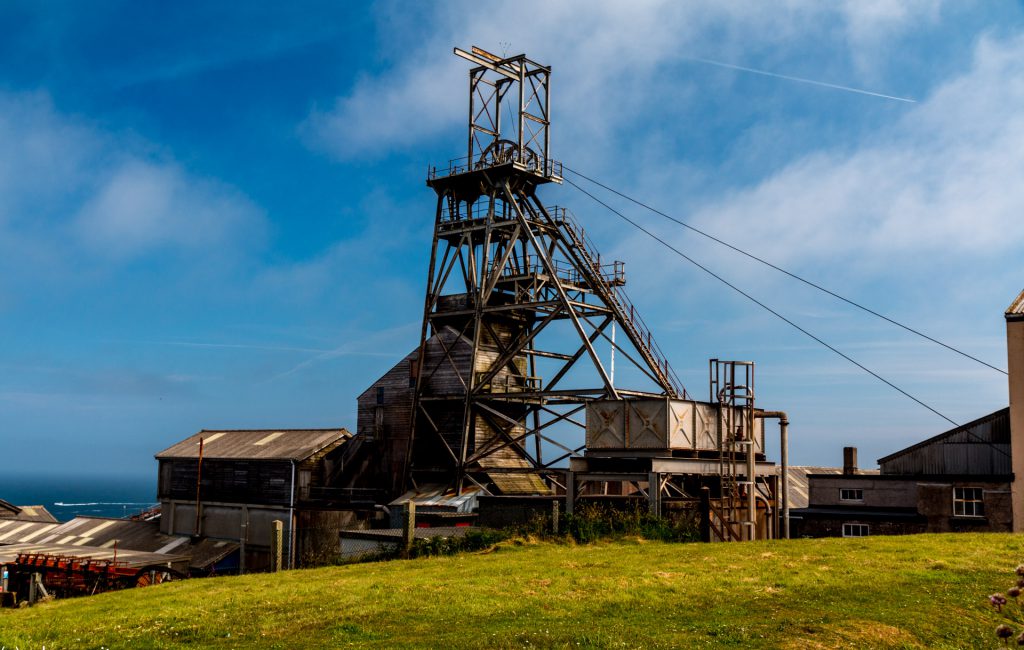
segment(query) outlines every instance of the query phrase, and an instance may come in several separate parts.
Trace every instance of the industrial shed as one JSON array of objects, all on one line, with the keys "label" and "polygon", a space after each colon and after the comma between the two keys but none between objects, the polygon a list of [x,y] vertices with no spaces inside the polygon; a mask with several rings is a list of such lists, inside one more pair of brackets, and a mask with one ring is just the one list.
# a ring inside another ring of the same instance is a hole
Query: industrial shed
[{"label": "industrial shed", "polygon": [[847,448],[843,475],[809,474],[809,506],[792,512],[798,520],[797,530],[804,536],[855,536],[927,532],[1024,530],[1024,295],[1022,291],[1006,311],[1009,406],[927,439],[879,459],[880,473],[870,477],[856,469],[856,449]]},{"label": "industrial shed", "polygon": [[1013,477],[1010,461],[1009,409],[1002,409],[879,459],[880,471],[868,474],[856,469],[855,449],[847,448],[847,460],[842,474],[825,473],[809,474],[809,507],[793,510],[799,535],[811,537],[970,531],[1010,531],[1013,521],[1010,493]]},{"label": "industrial shed", "polygon": [[283,521],[285,562],[291,567],[301,562],[303,548],[313,544],[312,534],[325,526],[337,528],[352,522],[353,513],[339,511],[331,507],[331,484],[343,467],[342,454],[351,434],[344,428],[329,429],[257,430],[202,430],[155,455],[159,465],[158,498],[161,505],[160,532],[167,535],[186,535],[237,542],[242,546],[241,561],[246,569],[263,569],[269,562],[272,521]]},{"label": "industrial shed", "polygon": [[4,521],[13,520],[27,522],[57,523],[58,521],[43,505],[27,505],[17,506],[0,499],[0,522]]}]

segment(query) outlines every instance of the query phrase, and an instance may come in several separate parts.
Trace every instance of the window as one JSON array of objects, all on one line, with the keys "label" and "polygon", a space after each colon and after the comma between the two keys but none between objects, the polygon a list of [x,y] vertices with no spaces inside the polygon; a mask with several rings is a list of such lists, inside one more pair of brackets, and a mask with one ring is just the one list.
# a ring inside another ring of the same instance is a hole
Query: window
[{"label": "window", "polygon": [[840,501],[854,501],[863,502],[863,489],[842,488],[840,491]]},{"label": "window", "polygon": [[842,530],[842,537],[857,537],[870,536],[869,527],[867,524],[853,523],[844,523]]},{"label": "window", "polygon": [[376,405],[385,405],[385,389],[382,387],[378,387],[376,391]]},{"label": "window", "polygon": [[953,515],[959,517],[983,517],[984,513],[983,492],[982,488],[972,487],[955,487],[953,491]]}]

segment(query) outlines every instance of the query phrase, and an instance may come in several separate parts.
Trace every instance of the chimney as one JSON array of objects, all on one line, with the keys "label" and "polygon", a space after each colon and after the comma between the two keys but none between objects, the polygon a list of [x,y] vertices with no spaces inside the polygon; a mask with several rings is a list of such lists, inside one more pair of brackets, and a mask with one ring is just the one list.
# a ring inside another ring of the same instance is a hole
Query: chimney
[{"label": "chimney", "polygon": [[857,474],[858,470],[857,465],[857,447],[844,447],[843,452],[843,475],[852,475]]},{"label": "chimney", "polygon": [[1008,373],[1008,385],[1010,412],[1010,445],[1012,469],[1015,478],[1011,489],[1014,532],[1024,532],[1024,291],[1009,306],[1005,314],[1007,333]]}]

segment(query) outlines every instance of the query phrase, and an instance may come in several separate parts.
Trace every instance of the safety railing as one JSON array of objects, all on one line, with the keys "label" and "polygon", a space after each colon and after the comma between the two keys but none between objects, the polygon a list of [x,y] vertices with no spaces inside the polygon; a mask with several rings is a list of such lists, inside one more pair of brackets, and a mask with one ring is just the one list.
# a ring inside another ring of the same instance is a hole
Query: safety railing
[{"label": "safety railing", "polygon": [[[638,345],[648,358],[648,360],[679,396],[685,398],[686,393],[681,381],[669,364],[666,356],[654,339],[650,327],[646,324],[625,292],[621,287],[624,282],[624,276],[622,282],[609,282],[602,273],[596,273],[605,282],[609,298],[617,303],[626,320],[626,324],[633,329]],[[600,257],[594,244],[587,235],[585,230],[566,208],[555,206],[547,209],[556,221],[570,237],[575,247],[587,263],[596,270],[601,268]]]},{"label": "safety railing", "polygon": [[[532,255],[509,260],[499,271],[499,277],[504,278],[530,277],[546,275],[550,272],[538,256]],[[563,260],[553,259],[552,263],[555,277],[564,282],[580,287],[588,286],[588,280],[582,272],[575,266]],[[620,284],[625,282],[624,263],[619,261],[596,266],[594,270],[609,284]],[[500,262],[494,262],[490,265],[489,272],[493,275]]]},{"label": "safety railing", "polygon": [[543,381],[541,377],[533,376],[518,376],[506,374],[502,376],[493,377],[485,383],[480,384],[489,372],[477,372],[475,380],[479,391],[487,393],[510,393],[533,392],[541,390]]},{"label": "safety railing", "polygon": [[561,161],[548,158],[542,159],[528,149],[521,156],[517,147],[504,147],[487,150],[479,156],[471,158],[467,156],[449,160],[446,166],[429,166],[427,177],[430,181],[438,179],[474,171],[512,164],[519,168],[533,172],[545,178],[561,178],[563,174],[563,167]]}]

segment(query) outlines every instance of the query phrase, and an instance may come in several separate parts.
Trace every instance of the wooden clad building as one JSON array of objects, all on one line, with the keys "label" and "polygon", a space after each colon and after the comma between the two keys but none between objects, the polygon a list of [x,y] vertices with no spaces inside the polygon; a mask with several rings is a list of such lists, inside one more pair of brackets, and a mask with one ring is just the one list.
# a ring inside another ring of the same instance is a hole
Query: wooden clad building
[{"label": "wooden clad building", "polygon": [[346,429],[267,430],[203,430],[156,454],[159,465],[158,496],[161,506],[161,532],[169,535],[180,534],[237,541],[245,547],[247,567],[254,569],[267,562],[273,520],[282,520],[285,530],[285,556],[292,567],[301,559],[305,531],[318,529],[317,520],[328,518],[336,528],[348,523],[354,514],[345,512],[341,522],[330,498],[333,478],[340,472],[344,446],[352,436]]},{"label": "wooden clad building", "polygon": [[[481,372],[491,366],[499,356],[495,337],[513,337],[512,326],[495,321],[482,338],[475,365],[472,358],[472,342],[468,335],[449,324],[440,325],[437,332],[427,340],[422,361],[417,350],[412,351],[359,396],[356,444],[360,447],[358,457],[348,462],[349,485],[384,485],[392,497],[403,493],[413,459],[417,484],[446,484],[452,479],[456,465],[455,456],[461,453],[461,437],[466,389],[471,372]],[[493,413],[475,412],[466,451],[467,458],[482,450],[493,449],[477,463],[479,470],[501,469],[490,477],[496,492],[525,491],[530,493],[547,491],[543,483],[531,475],[515,473],[516,469],[529,467],[522,444],[507,442],[524,434],[522,407],[497,400],[489,406]],[[496,393],[520,389],[531,379],[526,375],[527,361],[517,357],[489,381]],[[427,415],[427,426],[418,431],[410,448],[414,396],[418,372],[422,374],[423,387],[421,407]],[[458,313],[464,306],[465,296],[445,296],[442,307]],[[449,322],[459,324],[454,315]]]},{"label": "wooden clad building", "polygon": [[880,473],[862,473],[854,467],[847,467],[843,473],[810,474],[808,507],[792,510],[798,535],[811,537],[970,531],[1010,531],[1013,521],[1011,496],[1010,429],[1008,408],[993,413],[879,459]]}]

